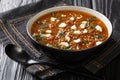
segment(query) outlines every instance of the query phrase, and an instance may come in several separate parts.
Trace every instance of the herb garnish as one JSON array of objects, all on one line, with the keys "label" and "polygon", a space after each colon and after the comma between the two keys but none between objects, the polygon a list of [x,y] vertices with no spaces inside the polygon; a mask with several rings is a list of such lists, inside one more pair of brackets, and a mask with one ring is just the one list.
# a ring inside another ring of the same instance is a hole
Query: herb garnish
[{"label": "herb garnish", "polygon": [[83,39],[82,44],[88,44],[89,42],[90,41],[84,40]]},{"label": "herb garnish", "polygon": [[103,38],[101,37],[103,36],[99,34],[97,35],[93,36],[97,39]]},{"label": "herb garnish", "polygon": [[60,38],[66,33],[63,31],[58,31],[57,36],[59,38]]},{"label": "herb garnish", "polygon": [[37,21],[36,23],[40,25],[41,28],[48,28],[48,25],[43,21]]},{"label": "herb garnish", "polygon": [[57,14],[53,12],[52,14],[51,12],[51,16],[60,20],[61,20],[61,17],[56,15]]},{"label": "herb garnish", "polygon": [[87,20],[89,20],[89,22],[96,21],[98,19],[94,16],[93,16]]},{"label": "herb garnish", "polygon": [[35,40],[39,40],[39,37],[40,35],[36,33],[35,32],[32,36]]},{"label": "herb garnish", "polygon": [[58,49],[67,50],[71,50],[72,49],[69,45],[68,47],[59,45],[58,44],[54,44],[54,47]]},{"label": "herb garnish", "polygon": [[52,17],[56,17],[56,15],[53,11],[51,14]]},{"label": "herb garnish", "polygon": [[96,25],[94,24],[90,24],[90,27],[93,29],[95,29]]},{"label": "herb garnish", "polygon": [[67,47],[61,47],[61,49],[65,50],[69,50],[73,49],[69,46]]}]

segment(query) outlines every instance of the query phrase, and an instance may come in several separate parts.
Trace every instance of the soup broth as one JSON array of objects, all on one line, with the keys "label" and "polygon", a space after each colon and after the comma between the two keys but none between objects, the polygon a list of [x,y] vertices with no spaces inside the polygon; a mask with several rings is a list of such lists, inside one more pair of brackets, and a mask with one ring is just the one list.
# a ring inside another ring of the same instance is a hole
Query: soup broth
[{"label": "soup broth", "polygon": [[40,17],[32,24],[31,33],[32,37],[38,42],[41,44],[54,48],[58,49],[67,50],[82,50],[96,46],[100,44],[105,41],[108,37],[108,31],[104,23],[99,19],[97,17],[87,13],[78,11],[66,10],[62,10],[60,11],[52,12],[44,15]]}]

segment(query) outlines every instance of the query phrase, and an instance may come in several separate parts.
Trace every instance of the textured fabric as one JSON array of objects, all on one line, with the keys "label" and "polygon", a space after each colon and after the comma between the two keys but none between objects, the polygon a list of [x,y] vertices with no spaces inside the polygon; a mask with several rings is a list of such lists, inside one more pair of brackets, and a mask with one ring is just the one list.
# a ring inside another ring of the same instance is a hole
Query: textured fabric
[{"label": "textured fabric", "polygon": [[[58,64],[57,62],[53,60],[48,58],[41,50],[38,46],[31,42],[31,41],[26,32],[26,25],[29,19],[36,14],[36,13],[41,11],[50,7],[64,5],[76,5],[83,6],[96,9],[106,15],[111,21],[113,25],[113,30],[114,28],[113,34],[110,39],[103,48],[99,51],[98,52],[99,55],[96,56],[94,55],[89,59],[80,64],[78,64],[70,66],[64,66],[68,68],[66,69],[61,66],[61,68],[57,68],[53,66],[46,65],[34,64],[29,66],[25,66],[25,69],[30,73],[42,79],[47,79],[53,76],[57,76],[55,77],[54,77],[50,80],[58,80],[56,79],[65,80],[90,80],[97,79],[99,80],[98,76],[103,79],[104,77],[105,79],[106,80],[113,80],[114,78],[114,76],[110,73],[115,72],[113,73],[117,74],[120,72],[119,70],[117,71],[120,65],[119,56],[110,63],[109,65],[105,66],[109,62],[108,60],[116,57],[118,55],[110,54],[112,53],[119,54],[120,41],[119,40],[120,38],[117,36],[120,36],[119,19],[116,15],[120,16],[119,15],[119,10],[116,8],[115,10],[114,7],[119,7],[119,5],[115,5],[117,1],[117,0],[114,1],[116,2],[111,2],[114,4],[112,5],[111,6],[111,10],[115,12],[116,13],[111,14],[110,18],[108,14],[109,13],[102,12],[102,10],[106,9],[105,4],[104,6],[105,2],[103,5],[104,8],[101,9],[97,3],[91,4],[92,2],[92,0],[90,2],[86,0],[87,1],[82,1],[85,3],[83,4],[79,4],[82,3],[78,0],[44,0],[37,3],[32,4],[21,7],[4,13],[0,14],[0,39],[3,43],[4,46],[10,43],[15,44],[21,46],[25,51],[30,54],[32,58],[37,60],[41,62],[46,61],[46,62],[50,62],[56,65]],[[95,75],[91,75],[90,77],[90,74],[82,73],[83,69],[82,71],[81,65],[86,67],[91,70],[91,67],[88,66],[92,64],[96,67],[96,65],[100,65],[101,66],[97,68],[106,67],[100,71]],[[115,80],[119,80],[120,79],[119,76],[115,75],[117,76]],[[67,69],[72,69],[69,71],[67,71]],[[118,0],[118,2],[117,4],[120,4]],[[108,0],[104,0],[106,1]],[[107,6],[109,6],[108,4]],[[73,74],[72,72],[73,70]],[[58,74],[60,75],[57,75]]]}]

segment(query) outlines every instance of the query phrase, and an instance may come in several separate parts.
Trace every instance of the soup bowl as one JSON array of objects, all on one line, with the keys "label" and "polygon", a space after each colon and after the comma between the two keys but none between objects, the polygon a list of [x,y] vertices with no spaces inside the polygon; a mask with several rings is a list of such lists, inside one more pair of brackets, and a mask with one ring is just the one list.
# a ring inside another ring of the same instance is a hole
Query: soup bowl
[{"label": "soup bowl", "polygon": [[[99,12],[96,11],[88,8],[76,6],[61,6],[57,7],[53,7],[42,11],[38,13],[29,20],[27,24],[27,28],[26,26],[28,36],[30,37],[32,41],[40,47],[42,51],[48,55],[50,55],[50,57],[62,62],[75,62],[82,61],[93,55],[95,55],[99,54],[98,51],[102,50],[100,49],[104,46],[104,42],[105,44],[109,39],[112,33],[112,26],[110,21],[109,20],[109,19]],[[92,47],[90,48],[85,49],[81,50],[68,50],[58,49],[50,47],[47,46],[40,43],[33,38],[31,34],[31,29],[33,28],[31,28],[34,22],[39,18],[46,14],[57,11],[61,11],[62,10],[71,10],[83,12],[90,14],[96,17],[102,21],[105,25],[108,31],[108,36],[106,40],[100,44]]]}]

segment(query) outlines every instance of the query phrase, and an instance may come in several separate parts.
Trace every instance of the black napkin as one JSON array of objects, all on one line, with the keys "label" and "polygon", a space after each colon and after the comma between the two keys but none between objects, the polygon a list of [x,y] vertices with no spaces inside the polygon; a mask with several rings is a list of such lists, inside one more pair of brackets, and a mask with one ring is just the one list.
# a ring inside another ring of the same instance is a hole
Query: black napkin
[{"label": "black napkin", "polygon": [[[108,42],[102,49],[103,50],[98,51],[99,53],[98,55],[94,55],[92,56],[87,60],[80,64],[70,65],[63,65],[65,66],[58,65],[58,63],[54,60],[51,59],[44,54],[38,46],[31,42],[31,41],[26,32],[26,24],[28,20],[38,12],[39,12],[50,7],[64,5],[75,5],[77,4],[73,4],[78,0],[66,0],[68,1],[62,0],[43,0],[39,2],[38,3],[34,3],[21,7],[17,8],[7,12],[0,14],[0,39],[3,43],[4,46],[10,43],[14,44],[19,45],[24,49],[25,49],[28,54],[34,59],[40,62],[49,62],[57,66],[50,65],[46,64],[35,64],[23,67],[28,71],[28,72],[38,77],[43,80],[43,79],[47,79],[56,75],[58,75],[59,76],[54,79],[57,79],[58,77],[62,79],[66,79],[68,80],[76,78],[86,80],[99,80],[99,78],[95,76],[100,76],[104,77],[105,75],[104,70],[98,73],[98,75],[93,75],[87,71],[82,69],[85,68],[94,73],[96,73],[100,67],[101,68],[102,68],[111,61],[108,61],[105,59],[114,58],[119,54],[119,37],[116,36],[120,36],[119,31],[118,33],[115,29],[111,38]],[[110,55],[110,53],[114,53],[114,52],[118,54],[116,55]],[[84,6],[86,5],[81,4]],[[89,6],[86,7],[90,7],[90,4]],[[110,50],[110,51],[108,50],[109,48]],[[68,78],[65,77],[67,76]],[[107,56],[106,54],[107,52]],[[82,68],[81,66],[82,64]],[[111,56],[108,56],[109,55]],[[115,57],[112,57],[113,56]],[[102,58],[104,59],[101,59]]]}]

